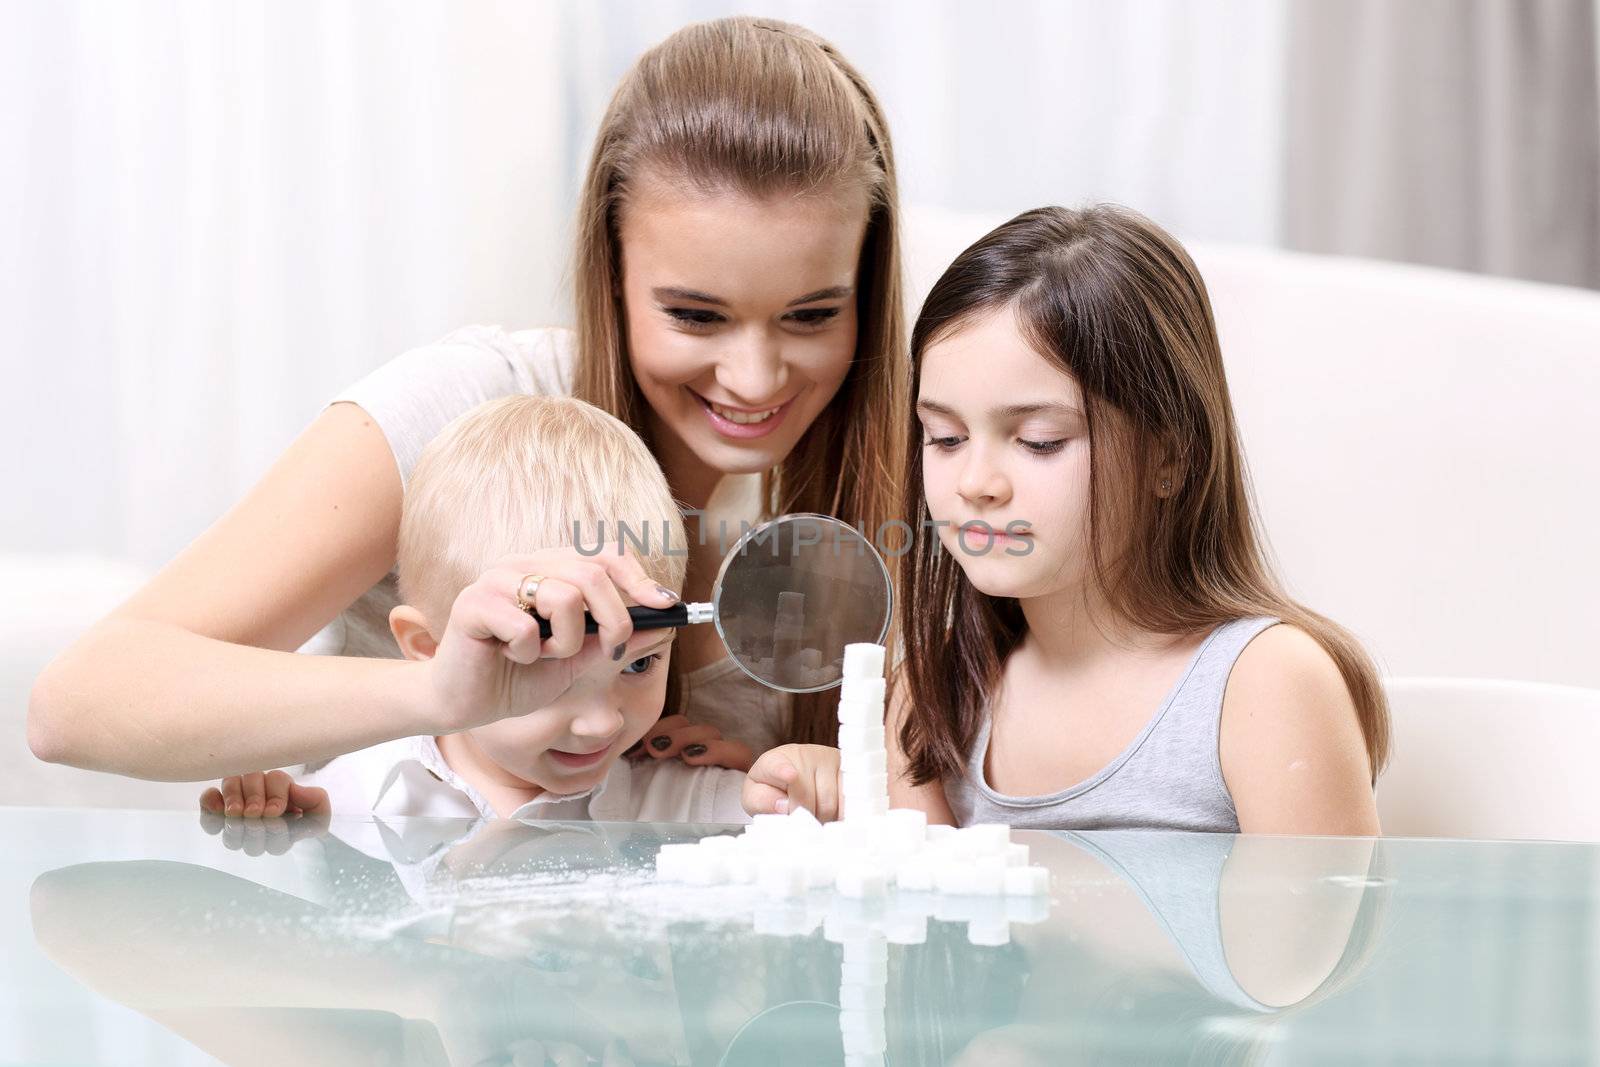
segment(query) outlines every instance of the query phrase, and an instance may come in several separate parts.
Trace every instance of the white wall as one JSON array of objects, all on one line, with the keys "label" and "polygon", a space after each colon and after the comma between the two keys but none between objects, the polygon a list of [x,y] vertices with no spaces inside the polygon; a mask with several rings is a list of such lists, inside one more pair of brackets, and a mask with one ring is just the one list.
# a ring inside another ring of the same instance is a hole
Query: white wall
[{"label": "white wall", "polygon": [[0,445],[8,459],[7,492],[0,499],[0,551],[82,550],[157,567],[239,496],[335,391],[387,357],[469,321],[525,325],[564,320],[571,208],[589,139],[615,81],[638,52],[685,22],[744,9],[795,19],[832,38],[875,84],[892,119],[907,203],[1007,214],[1048,201],[1126,200],[1187,236],[1255,243],[1276,239],[1282,17],[1280,2],[1011,3],[1000,10],[959,2],[601,3],[246,3],[70,0],[0,7],[0,155],[0,244],[13,262],[0,286],[6,388],[0,391]]}]

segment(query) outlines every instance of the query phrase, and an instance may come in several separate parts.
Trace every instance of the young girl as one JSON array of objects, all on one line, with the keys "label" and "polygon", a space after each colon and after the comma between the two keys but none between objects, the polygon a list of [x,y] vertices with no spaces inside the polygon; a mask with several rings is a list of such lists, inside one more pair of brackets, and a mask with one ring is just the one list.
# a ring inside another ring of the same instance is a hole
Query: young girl
[{"label": "young girl", "polygon": [[1270,571],[1256,530],[1214,323],[1203,282],[1185,250],[1149,220],[1122,208],[1030,210],[995,230],[963,253],[935,285],[914,328],[911,349],[917,388],[906,493],[907,513],[928,518],[902,565],[901,621],[908,652],[893,709],[894,800],[955,821],[1058,828],[1125,828],[1366,835],[1379,832],[1371,787],[1387,753],[1387,711],[1373,666],[1351,635],[1288,598]]},{"label": "young girl", "polygon": [[[894,514],[900,443],[869,414],[904,405],[905,377],[894,163],[881,108],[858,73],[820,38],[787,23],[738,17],[686,27],[643,56],[620,85],[602,121],[579,208],[575,331],[469,328],[382,367],[331,404],[247,498],[41,675],[30,699],[29,742],[40,758],[143,777],[194,780],[324,759],[396,738],[457,733],[515,713],[461,650],[488,646],[559,679],[585,643],[579,614],[554,621],[552,638],[542,644],[515,602],[522,577],[485,572],[450,621],[441,652],[414,674],[399,658],[386,621],[397,600],[393,570],[404,486],[420,450],[453,418],[489,398],[518,393],[574,394],[619,418],[647,441],[679,502],[693,509],[685,597],[708,600],[726,528],[784,511],[824,512],[875,529]],[[690,627],[677,641],[665,720],[646,741],[651,756],[736,766],[781,740],[826,740],[833,713],[825,698],[782,699],[742,675],[720,647],[711,627]],[[608,575],[577,590],[585,606],[612,614],[621,590],[654,608],[673,601],[623,558],[609,554]],[[632,629],[625,618],[598,634],[605,649],[626,646]],[[320,630],[319,657],[289,655]]]}]

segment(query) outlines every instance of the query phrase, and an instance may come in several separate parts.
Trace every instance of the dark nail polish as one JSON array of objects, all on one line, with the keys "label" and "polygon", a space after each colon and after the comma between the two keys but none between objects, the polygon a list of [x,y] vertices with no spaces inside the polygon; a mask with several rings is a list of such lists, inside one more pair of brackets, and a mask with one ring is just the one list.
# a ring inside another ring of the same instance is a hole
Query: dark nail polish
[{"label": "dark nail polish", "polygon": [[676,603],[680,598],[678,594],[665,587],[659,585],[656,587],[658,593]]},{"label": "dark nail polish", "polygon": [[658,736],[650,739],[650,746],[657,751],[664,751],[670,747],[671,743],[671,739],[666,736]]},{"label": "dark nail polish", "polygon": [[620,661],[625,653],[626,651],[626,642],[615,646],[612,657],[614,661]]},{"label": "dark nail polish", "polygon": [[685,747],[682,752],[682,755],[690,757],[698,757],[705,754],[707,750],[707,745],[697,743]]}]

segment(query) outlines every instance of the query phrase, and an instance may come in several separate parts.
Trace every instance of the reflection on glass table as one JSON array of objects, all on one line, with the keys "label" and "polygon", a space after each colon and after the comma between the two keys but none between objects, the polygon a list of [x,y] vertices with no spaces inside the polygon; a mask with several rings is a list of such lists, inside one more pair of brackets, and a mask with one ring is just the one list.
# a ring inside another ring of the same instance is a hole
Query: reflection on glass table
[{"label": "reflection on glass table", "polygon": [[1016,835],[1053,877],[1048,902],[897,894],[869,903],[818,890],[798,901],[762,901],[751,887],[696,888],[656,883],[651,864],[659,844],[734,830],[714,827],[349,819],[242,824],[165,813],[0,812],[28,893],[7,925],[17,1018],[0,1018],[0,1033],[28,1033],[28,1048],[0,1046],[0,1060],[51,1063],[91,1058],[74,1044],[121,1014],[194,1045],[193,1063],[617,1064],[943,1064],[1420,1062],[1446,1060],[1584,1062],[1593,1050],[1595,855],[1593,847],[1112,832]]}]

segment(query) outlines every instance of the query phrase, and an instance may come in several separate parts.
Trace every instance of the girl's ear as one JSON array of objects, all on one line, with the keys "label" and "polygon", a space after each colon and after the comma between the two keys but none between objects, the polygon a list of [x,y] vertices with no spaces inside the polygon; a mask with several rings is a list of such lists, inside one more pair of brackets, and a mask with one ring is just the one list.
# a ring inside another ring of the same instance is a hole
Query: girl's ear
[{"label": "girl's ear", "polygon": [[399,605],[392,610],[389,617],[391,631],[405,659],[416,661],[431,659],[437,651],[438,643],[429,630],[425,618],[419,610],[409,605]]}]

